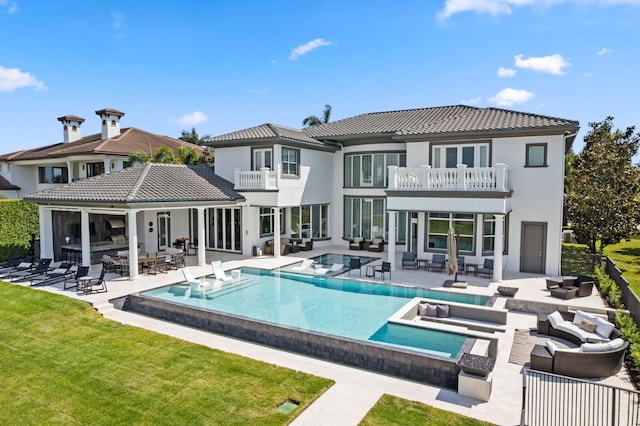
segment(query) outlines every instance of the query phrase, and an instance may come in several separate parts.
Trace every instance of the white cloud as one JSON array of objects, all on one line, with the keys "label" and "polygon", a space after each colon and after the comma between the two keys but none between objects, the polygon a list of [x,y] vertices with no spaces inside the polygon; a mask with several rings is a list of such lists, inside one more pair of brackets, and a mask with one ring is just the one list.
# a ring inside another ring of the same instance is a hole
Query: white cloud
[{"label": "white cloud", "polygon": [[14,68],[6,68],[0,65],[0,92],[11,92],[17,89],[27,87],[34,87],[36,91],[46,90],[44,83],[31,74],[26,72],[22,72],[20,69]]},{"label": "white cloud", "polygon": [[563,75],[564,73],[563,68],[571,65],[559,53],[542,57],[532,57],[525,59],[523,55],[515,55],[515,66],[519,68],[530,69],[539,72],[549,73],[555,75]]},{"label": "white cloud", "polygon": [[505,88],[500,91],[495,95],[487,100],[499,106],[511,106],[517,103],[521,103],[525,102],[534,97],[533,93],[523,89],[519,89]]},{"label": "white cloud", "polygon": [[612,53],[612,50],[608,48],[601,48],[597,53],[597,55],[606,55]]},{"label": "white cloud", "polygon": [[468,99],[464,99],[459,102],[464,105],[475,105],[480,103],[481,99],[482,98],[478,97],[476,98]]},{"label": "white cloud", "polygon": [[0,7],[6,7],[6,9],[8,14],[13,14],[17,12],[19,10],[15,1],[1,0],[0,1]]},{"label": "white cloud", "polygon": [[497,72],[497,75],[501,77],[508,78],[515,76],[515,75],[517,71],[513,69],[508,68],[500,67]]},{"label": "white cloud", "polygon": [[297,47],[292,50],[289,59],[291,60],[295,60],[299,57],[305,55],[313,50],[323,46],[329,46],[335,43],[327,41],[322,38],[317,39],[313,40]]},{"label": "white cloud", "polygon": [[208,119],[207,115],[199,111],[194,111],[196,112],[186,114],[177,120],[176,121],[177,123],[185,126],[190,125],[195,125],[201,123],[206,122]]},{"label": "white cloud", "polygon": [[438,19],[445,20],[458,13],[469,12],[473,12],[495,16],[502,14],[511,14],[514,8],[529,6],[537,8],[546,8],[565,3],[574,3],[581,5],[591,3],[605,7],[611,7],[624,4],[629,5],[640,5],[640,0],[543,0],[445,0],[444,8],[438,12]]}]

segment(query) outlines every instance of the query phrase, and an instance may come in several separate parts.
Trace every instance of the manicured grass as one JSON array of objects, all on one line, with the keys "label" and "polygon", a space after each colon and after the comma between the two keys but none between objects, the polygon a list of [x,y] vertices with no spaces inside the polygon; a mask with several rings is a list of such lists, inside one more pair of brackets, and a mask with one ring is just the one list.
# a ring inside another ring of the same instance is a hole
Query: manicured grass
[{"label": "manicured grass", "polygon": [[640,239],[634,238],[629,241],[622,241],[617,244],[604,247],[604,255],[610,257],[616,264],[619,269],[623,272],[623,276],[626,278],[635,294],[640,296]]},{"label": "manicured grass", "polygon": [[478,420],[416,402],[388,395],[383,395],[377,403],[369,412],[360,424],[363,426],[380,426],[395,425],[399,426],[432,425],[437,426],[490,425],[490,423],[483,422]]},{"label": "manicured grass", "polygon": [[[241,424],[283,425],[289,423],[333,383],[329,380],[248,359],[104,319],[85,303],[62,296],[0,282],[0,424]],[[277,406],[289,399],[300,401],[300,406],[290,414],[277,413]]]}]

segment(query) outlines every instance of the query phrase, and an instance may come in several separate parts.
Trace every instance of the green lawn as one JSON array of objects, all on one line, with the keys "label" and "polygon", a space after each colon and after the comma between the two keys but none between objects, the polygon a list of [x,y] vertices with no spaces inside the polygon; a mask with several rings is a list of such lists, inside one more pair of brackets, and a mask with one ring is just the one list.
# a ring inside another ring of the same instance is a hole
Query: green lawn
[{"label": "green lawn", "polygon": [[[215,350],[145,330],[123,325],[103,318],[85,303],[62,296],[0,282],[0,424],[226,424],[254,424],[277,425],[287,424],[331,385],[332,381]],[[278,413],[276,407],[289,399],[299,401],[301,406],[290,414]]]},{"label": "green lawn", "polygon": [[408,426],[422,425],[445,426],[486,425],[490,425],[490,423],[483,422],[478,420],[416,402],[388,395],[383,395],[377,403],[370,411],[359,425],[366,426],[385,426],[389,425]]},{"label": "green lawn", "polygon": [[623,276],[626,278],[635,294],[640,296],[640,239],[634,238],[629,241],[622,241],[616,245],[606,246],[604,249],[604,255],[610,257],[616,264],[619,269],[623,272]]}]

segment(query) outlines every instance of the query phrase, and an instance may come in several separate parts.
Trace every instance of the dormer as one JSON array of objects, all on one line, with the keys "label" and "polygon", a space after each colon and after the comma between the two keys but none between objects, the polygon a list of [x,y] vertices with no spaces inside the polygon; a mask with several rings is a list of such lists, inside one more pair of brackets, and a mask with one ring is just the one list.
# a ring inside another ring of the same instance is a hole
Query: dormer
[{"label": "dormer", "polygon": [[73,142],[81,138],[80,126],[85,120],[80,117],[72,115],[66,115],[58,118],[58,122],[59,120],[63,125],[63,137],[65,143]]},{"label": "dormer", "polygon": [[119,136],[120,134],[120,118],[124,116],[125,113],[114,109],[106,108],[94,112],[101,118],[102,126],[102,139],[107,139]]}]

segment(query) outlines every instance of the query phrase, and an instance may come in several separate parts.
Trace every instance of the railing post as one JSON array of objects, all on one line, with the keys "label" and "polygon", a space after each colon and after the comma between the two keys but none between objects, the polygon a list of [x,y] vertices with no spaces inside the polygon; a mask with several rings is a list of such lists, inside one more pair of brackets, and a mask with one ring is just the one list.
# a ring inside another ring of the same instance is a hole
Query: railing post
[{"label": "railing post", "polygon": [[239,168],[234,168],[234,189],[236,189],[241,188],[240,177],[240,173],[241,169]]},{"label": "railing post", "polygon": [[388,189],[397,189],[396,175],[398,167],[399,166],[388,166]]},{"label": "railing post", "polygon": [[508,166],[503,163],[497,163],[495,167],[496,173],[496,191],[507,191],[507,170]]},{"label": "railing post", "polygon": [[260,176],[261,181],[259,184],[259,189],[266,189],[268,184],[268,177],[270,169],[268,167],[264,167],[260,169],[261,173],[261,178]]},{"label": "railing post", "polygon": [[421,189],[428,190],[432,189],[431,188],[430,175],[429,170],[430,172],[431,166],[429,165],[421,165],[420,168],[420,179]]},{"label": "railing post", "polygon": [[466,164],[458,164],[457,167],[456,185],[456,189],[460,191],[464,191],[466,188],[466,183],[465,174],[467,166]]}]

